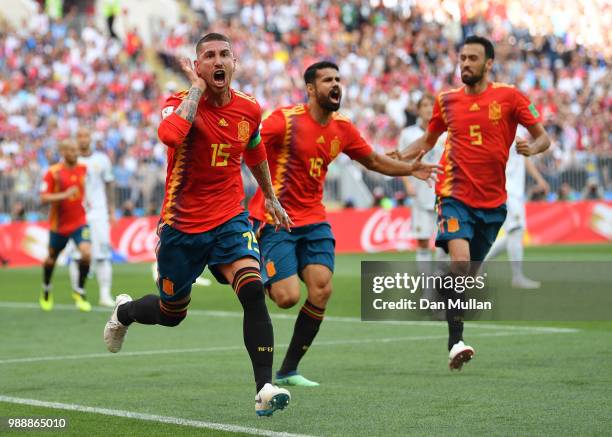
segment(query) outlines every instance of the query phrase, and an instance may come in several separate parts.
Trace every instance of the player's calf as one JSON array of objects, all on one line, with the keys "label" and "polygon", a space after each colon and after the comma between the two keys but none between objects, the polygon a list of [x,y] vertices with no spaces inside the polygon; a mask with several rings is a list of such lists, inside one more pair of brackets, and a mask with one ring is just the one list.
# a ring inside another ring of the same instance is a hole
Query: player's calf
[{"label": "player's calf", "polygon": [[274,347],[273,328],[265,302],[263,286],[259,270],[255,267],[244,267],[236,272],[232,281],[232,285],[244,310],[243,331],[244,343],[251,359],[256,383],[256,387],[258,392],[268,383],[272,380],[273,347]]},{"label": "player's calf", "polygon": [[174,302],[163,301],[156,295],[151,294],[134,301],[128,302],[118,307],[117,314],[118,321],[127,327],[134,322],[150,325],[158,324],[163,326],[174,327],[179,325],[185,318],[187,314],[187,308],[190,301],[190,294],[184,298]]}]

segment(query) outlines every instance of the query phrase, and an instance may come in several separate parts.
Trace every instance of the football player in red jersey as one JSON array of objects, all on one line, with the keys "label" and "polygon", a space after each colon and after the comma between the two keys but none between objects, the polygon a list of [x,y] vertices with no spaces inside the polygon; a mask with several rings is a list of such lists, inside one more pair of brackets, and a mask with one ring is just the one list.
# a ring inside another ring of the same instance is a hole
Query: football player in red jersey
[{"label": "football player in red jersey", "polygon": [[438,166],[422,163],[419,157],[414,163],[405,163],[374,152],[348,118],[337,113],[342,99],[339,70],[336,64],[324,61],[313,64],[305,70],[304,77],[308,98],[307,103],[277,109],[263,122],[262,135],[269,159],[275,192],[295,223],[290,232],[283,230],[275,232],[273,218],[267,215],[264,206],[264,193],[258,189],[248,208],[255,221],[264,264],[265,284],[271,298],[282,308],[290,308],[300,301],[300,277],[307,286],[308,296],[296,320],[293,336],[284,360],[276,376],[277,384],[287,385],[314,386],[320,385],[304,377],[297,372],[298,363],[312,343],[324,318],[324,312],[332,291],[331,279],[334,268],[334,251],[335,241],[322,203],[324,182],[329,164],[342,152],[371,170],[394,176],[412,175],[427,180],[435,176]]},{"label": "football player in red jersey", "polygon": [[245,345],[251,359],[256,383],[256,414],[270,416],[275,410],[286,408],[290,399],[289,391],[272,385],[273,329],[266,305],[264,291],[259,269],[260,263],[259,247],[246,213],[241,203],[244,196],[240,168],[243,157],[265,195],[265,207],[277,226],[290,227],[291,221],[273,191],[264,147],[259,130],[263,111],[255,99],[230,87],[236,64],[230,41],[224,34],[208,33],[196,45],[196,60],[193,67],[190,60],[182,59],[181,66],[191,83],[190,90],[170,96],[162,110],[162,119],[158,131],[161,141],[168,146],[168,163],[165,195],[158,228],[159,242],[157,253],[159,294],[151,294],[134,301],[126,294],[116,297],[116,306],[104,331],[104,340],[109,351],[118,353],[130,324],[134,322],[176,327],[186,316],[193,283],[207,265],[219,283],[231,284],[244,310],[243,336]]},{"label": "football player in red jersey", "polygon": [[[488,39],[478,36],[470,36],[465,40],[460,52],[460,68],[463,87],[440,93],[436,98],[433,115],[425,134],[410,145],[402,155],[402,159],[411,159],[424,151],[430,150],[443,132],[449,132],[441,162],[443,173],[436,186],[438,217],[438,232],[435,244],[449,252],[451,260],[451,275],[462,276],[475,273],[492,245],[506,216],[506,192],[505,169],[510,147],[515,140],[517,125],[521,124],[528,130],[532,140],[516,138],[516,151],[526,157],[541,153],[550,146],[550,140],[540,121],[539,113],[529,99],[512,85],[490,82],[488,76],[494,64],[494,46]],[[463,342],[463,326],[464,312],[460,309],[447,310],[446,316],[449,328],[449,368],[458,370],[474,355],[474,349]],[[456,299],[463,297],[452,290],[440,290],[443,295]]]},{"label": "football player in red jersey", "polygon": [[43,291],[39,300],[40,307],[47,312],[53,308],[53,297],[51,293],[51,278],[58,256],[71,238],[81,254],[78,269],[78,286],[73,295],[76,305],[81,311],[91,311],[91,305],[86,298],[84,287],[90,265],[90,237],[83,204],[85,189],[86,166],[77,162],[78,154],[77,144],[73,140],[67,139],[60,143],[60,150],[63,160],[49,168],[43,179],[40,192],[41,202],[50,204],[49,218],[50,224],[50,231],[48,255],[43,264]]}]

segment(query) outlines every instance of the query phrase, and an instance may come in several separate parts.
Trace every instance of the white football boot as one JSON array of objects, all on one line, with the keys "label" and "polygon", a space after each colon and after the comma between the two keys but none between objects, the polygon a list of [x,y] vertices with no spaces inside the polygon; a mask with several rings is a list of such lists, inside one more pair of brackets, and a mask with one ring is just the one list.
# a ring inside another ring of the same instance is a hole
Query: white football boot
[{"label": "white football boot", "polygon": [[471,346],[465,345],[463,341],[459,341],[452,347],[449,353],[449,370],[461,370],[464,363],[470,361],[475,352]]},{"label": "white football boot", "polygon": [[125,303],[132,301],[132,298],[126,294],[121,294],[116,297],[114,309],[111,316],[104,329],[104,341],[108,350],[113,353],[117,353],[121,349],[128,327],[119,322],[117,318],[117,311],[119,306]]},{"label": "white football boot", "polygon": [[270,416],[277,410],[284,410],[288,405],[291,398],[289,391],[285,389],[275,386],[270,383],[266,383],[255,397],[255,411],[258,416]]}]

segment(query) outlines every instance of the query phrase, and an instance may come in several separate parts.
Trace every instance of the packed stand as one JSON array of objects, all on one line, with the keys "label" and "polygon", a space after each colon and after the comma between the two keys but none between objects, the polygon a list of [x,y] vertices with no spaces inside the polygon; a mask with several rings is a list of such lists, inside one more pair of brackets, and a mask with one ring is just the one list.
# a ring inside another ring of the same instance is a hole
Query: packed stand
[{"label": "packed stand", "polygon": [[84,125],[91,127],[96,147],[108,153],[114,165],[120,203],[117,208],[124,208],[126,213],[156,213],[156,192],[163,192],[163,177],[159,170],[165,166],[165,149],[157,140],[157,126],[159,118],[160,92],[156,78],[147,67],[141,52],[131,45],[106,36],[92,24],[92,19],[83,21],[69,15],[62,19],[52,20],[41,12],[20,29],[11,29],[5,22],[0,31],[0,144],[0,213],[4,213],[2,220],[45,217],[38,212],[38,189],[41,178],[47,168],[58,160],[57,144],[59,140],[74,133],[77,127]]},{"label": "packed stand", "polygon": [[[306,66],[324,57],[339,63],[344,89],[343,111],[355,122],[369,142],[381,151],[395,149],[400,129],[415,122],[415,104],[424,91],[433,93],[459,85],[456,67],[458,46],[465,34],[476,33],[490,36],[496,44],[495,80],[516,84],[533,100],[542,115],[555,146],[536,163],[552,187],[551,199],[595,198],[612,195],[611,131],[612,109],[610,63],[612,58],[609,29],[612,25],[612,7],[608,2],[592,0],[575,3],[547,0],[532,5],[522,1],[489,2],[427,2],[425,6],[411,9],[409,1],[384,2],[393,9],[369,2],[312,1],[280,2],[191,0],[192,13],[171,28],[160,22],[152,44],[167,68],[175,68],[176,56],[193,56],[193,44],[205,31],[221,31],[231,36],[238,65],[233,86],[254,95],[267,110],[305,100],[302,73]],[[156,134],[163,92],[145,60],[138,32],[129,28],[124,41],[109,37],[105,29],[97,29],[89,18],[68,16],[54,21],[40,13],[17,30],[2,26],[0,34],[0,215],[41,219],[35,204],[41,174],[57,159],[56,140],[73,133],[77,125],[91,125],[97,147],[108,152],[115,166],[119,204],[116,208],[126,215],[155,213],[161,202],[166,153]],[[366,174],[364,179],[374,192],[402,203],[401,182]],[[332,201],[337,183],[332,169],[329,175]],[[349,165],[339,157],[338,166]],[[579,17],[568,21],[564,16]]]}]

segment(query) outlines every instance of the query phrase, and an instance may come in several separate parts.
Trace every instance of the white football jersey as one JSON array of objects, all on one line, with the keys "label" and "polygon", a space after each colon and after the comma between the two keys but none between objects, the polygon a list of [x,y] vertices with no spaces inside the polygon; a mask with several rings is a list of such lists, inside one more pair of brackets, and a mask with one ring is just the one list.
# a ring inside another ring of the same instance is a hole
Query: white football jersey
[{"label": "white football jersey", "polygon": [[[425,181],[410,176],[410,181],[413,185],[415,189],[415,196],[414,203],[416,207],[429,210],[433,210],[435,205],[435,186],[429,187]],[[405,128],[401,131],[398,148],[400,152],[404,151],[411,143],[423,135],[425,131],[416,124]],[[439,163],[444,151],[444,145],[448,134],[445,131],[438,139],[434,147],[422,157],[422,162],[429,164],[435,164]]]},{"label": "white football jersey", "polygon": [[[516,148],[516,143],[513,143],[509,150],[509,157],[506,166],[506,188],[508,196],[518,199],[524,199],[525,193],[525,188],[526,168],[525,161],[526,157],[517,153]],[[517,130],[517,136],[524,138],[529,138],[529,133],[523,126],[519,126]]]},{"label": "white football jersey", "polygon": [[95,151],[90,155],[85,157],[83,156],[79,157],[79,162],[87,165],[86,186],[86,195],[85,206],[87,214],[89,220],[95,218],[108,217],[108,209],[106,193],[106,183],[114,180],[111,161],[104,153]]}]

